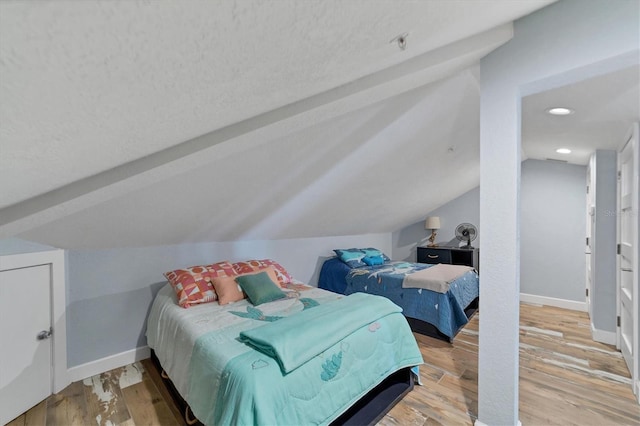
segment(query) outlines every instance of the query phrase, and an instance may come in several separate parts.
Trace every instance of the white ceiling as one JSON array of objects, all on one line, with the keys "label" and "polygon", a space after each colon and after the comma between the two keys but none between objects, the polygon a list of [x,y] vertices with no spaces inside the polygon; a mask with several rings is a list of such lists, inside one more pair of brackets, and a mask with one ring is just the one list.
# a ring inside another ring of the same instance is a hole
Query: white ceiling
[{"label": "white ceiling", "polygon": [[[510,38],[510,22],[548,4],[550,0],[471,0],[451,1],[342,0],[261,2],[256,0],[120,2],[84,1],[31,2],[27,0],[0,2],[0,237],[18,236],[60,247],[108,247],[244,239],[267,239],[393,231],[421,219],[425,213],[478,184],[478,59]],[[401,50],[393,39],[407,33],[407,49]]]},{"label": "white ceiling", "polygon": [[[632,123],[640,120],[640,65],[631,67],[523,98],[522,107],[522,145],[525,158],[562,160],[575,164],[587,165],[591,153],[598,149],[608,149],[617,150],[624,141]],[[570,116],[554,116],[547,113],[548,109],[553,107],[567,107],[574,111]],[[557,148],[569,148],[572,154],[565,155],[556,153]]]}]

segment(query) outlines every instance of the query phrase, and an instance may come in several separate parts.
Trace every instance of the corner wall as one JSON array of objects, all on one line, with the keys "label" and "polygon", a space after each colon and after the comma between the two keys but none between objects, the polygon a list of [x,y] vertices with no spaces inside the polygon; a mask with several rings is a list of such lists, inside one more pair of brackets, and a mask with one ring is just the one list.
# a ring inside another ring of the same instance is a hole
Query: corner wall
[{"label": "corner wall", "polygon": [[16,254],[31,253],[45,251],[55,250],[57,248],[46,245],[22,239],[18,238],[8,238],[4,239],[0,239],[0,255],[9,255]]},{"label": "corner wall", "polygon": [[333,255],[333,248],[366,247],[376,247],[391,255],[391,233],[379,234],[267,241],[246,241],[132,248],[93,250],[69,250],[67,270],[67,326],[68,366],[75,367],[126,352],[130,352],[146,345],[146,319],[155,295],[166,283],[163,273],[174,269],[224,260],[237,261],[251,259],[271,258],[282,264],[294,278],[316,286],[320,267],[325,259]]},{"label": "corner wall", "polygon": [[[521,190],[521,293],[541,298],[559,299],[558,303],[575,307],[585,303],[585,267],[586,199],[586,166],[567,164],[541,160],[527,160],[522,163]],[[455,245],[454,230],[459,223],[468,222],[478,226],[479,222],[479,186],[427,214],[440,217],[442,226],[438,233],[437,241],[442,245]],[[426,244],[429,231],[424,229],[424,220],[392,233],[393,260],[416,261],[416,246]],[[479,248],[483,230],[478,229],[478,238],[472,244]]]},{"label": "corner wall", "polygon": [[585,243],[586,233],[586,166],[574,165],[538,160],[528,160],[522,163],[521,198],[521,267],[520,274],[521,284],[520,293],[585,303],[586,273]]},{"label": "corner wall", "polygon": [[[470,223],[478,227],[478,237],[471,243],[475,247],[479,247],[481,234],[479,227],[479,187],[476,187],[444,205],[430,212],[425,216],[439,216],[442,228],[437,231],[436,243],[442,246],[456,246],[461,243],[455,238],[455,228],[462,223]],[[391,257],[395,260],[416,261],[417,247],[427,244],[431,231],[424,228],[425,220],[419,221],[392,233],[393,253]]]},{"label": "corner wall", "polygon": [[520,175],[521,97],[624,68],[638,63],[640,32],[638,24],[639,1],[562,0],[514,22],[514,39],[481,59],[481,98],[480,153],[481,176],[480,211],[483,240],[480,250],[483,278],[480,294],[480,326],[478,390],[478,424],[518,424],[519,330],[518,326],[520,282]]}]

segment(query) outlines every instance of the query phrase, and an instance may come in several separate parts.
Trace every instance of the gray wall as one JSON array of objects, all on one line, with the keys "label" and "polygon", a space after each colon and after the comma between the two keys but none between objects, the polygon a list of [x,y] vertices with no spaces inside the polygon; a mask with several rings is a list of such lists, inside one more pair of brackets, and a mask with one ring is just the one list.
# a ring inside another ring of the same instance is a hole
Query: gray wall
[{"label": "gray wall", "polygon": [[[585,298],[585,262],[586,204],[586,167],[540,160],[527,160],[521,164],[521,293],[583,302]],[[453,243],[455,227],[464,221],[479,226],[479,188],[476,188],[424,216],[440,216],[442,228],[438,233],[437,241],[441,244]],[[427,243],[429,232],[424,229],[424,220],[392,233],[393,258],[415,261],[416,247]],[[478,228],[478,237],[472,244],[479,248],[482,230]]]},{"label": "gray wall", "polygon": [[[455,228],[462,223],[470,223],[478,227],[479,223],[479,188],[477,187],[424,216],[439,216],[441,223],[441,229],[437,231],[436,243],[439,245],[456,246],[461,243],[455,238]],[[432,231],[424,229],[425,219],[392,233],[393,252],[392,259],[397,260],[416,261],[416,247],[427,244]],[[479,247],[481,234],[479,228],[477,239],[472,242],[473,247]]]},{"label": "gray wall", "polygon": [[617,155],[615,151],[609,150],[597,150],[595,154],[595,221],[592,233],[593,242],[592,247],[592,293],[590,299],[591,303],[592,323],[594,328],[605,331],[616,332],[617,301],[616,296],[616,266],[617,218],[615,213],[617,209]]},{"label": "gray wall", "polygon": [[94,250],[69,250],[67,254],[67,325],[68,367],[76,366],[146,345],[146,318],[155,294],[166,282],[162,274],[174,269],[224,260],[236,261],[254,258],[271,258],[278,261],[297,279],[316,286],[319,270],[326,257],[332,256],[333,248],[366,247],[377,247],[391,256],[391,234],[383,234],[267,241],[251,241],[193,244],[153,247]]},{"label": "gray wall", "polygon": [[585,302],[586,274],[585,244],[586,232],[586,189],[587,167],[583,166],[537,160],[528,160],[522,163],[521,202],[521,283],[520,292],[529,294],[582,302]]}]

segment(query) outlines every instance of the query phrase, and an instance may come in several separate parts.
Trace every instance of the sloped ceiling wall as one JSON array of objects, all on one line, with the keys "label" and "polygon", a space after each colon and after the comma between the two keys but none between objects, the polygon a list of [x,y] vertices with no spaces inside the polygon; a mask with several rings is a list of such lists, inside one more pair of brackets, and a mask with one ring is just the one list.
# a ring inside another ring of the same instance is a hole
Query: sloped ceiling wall
[{"label": "sloped ceiling wall", "polygon": [[[479,58],[511,38],[509,22],[551,2],[547,1],[421,2],[369,1],[229,1],[217,2],[200,1],[115,2],[0,2],[0,237],[17,236],[59,247],[112,247],[246,239],[273,239],[392,231],[478,184],[478,96],[476,64]],[[406,50],[401,50],[392,38],[408,32]]]},{"label": "sloped ceiling wall", "polygon": [[186,170],[181,174],[67,216],[23,234],[26,239],[38,239],[68,247],[83,247],[89,240],[93,246],[110,247],[117,245],[152,245],[196,241],[218,241],[362,234],[372,232],[389,232],[425,213],[431,208],[448,201],[449,195],[477,186],[479,173],[478,126],[478,92],[476,73],[466,71],[445,81],[370,106],[274,140],[257,141],[246,149],[221,156],[203,166]]}]

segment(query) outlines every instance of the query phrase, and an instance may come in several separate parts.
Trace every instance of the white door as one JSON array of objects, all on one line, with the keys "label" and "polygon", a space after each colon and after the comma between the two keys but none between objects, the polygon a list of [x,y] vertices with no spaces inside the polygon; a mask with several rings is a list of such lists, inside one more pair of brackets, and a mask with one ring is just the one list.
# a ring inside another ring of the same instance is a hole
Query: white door
[{"label": "white door", "polygon": [[[51,326],[51,264],[0,271],[0,424],[5,424],[52,394],[51,339],[45,337]],[[46,332],[38,339],[38,334],[42,331]]]},{"label": "white door", "polygon": [[618,338],[620,349],[635,383],[638,379],[637,362],[637,335],[638,330],[637,285],[638,240],[637,216],[638,200],[638,166],[636,158],[638,154],[638,134],[636,125],[633,133],[618,155],[618,250],[618,282],[619,320]]}]

